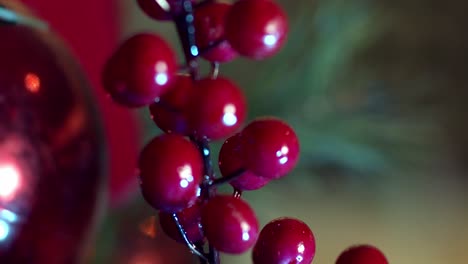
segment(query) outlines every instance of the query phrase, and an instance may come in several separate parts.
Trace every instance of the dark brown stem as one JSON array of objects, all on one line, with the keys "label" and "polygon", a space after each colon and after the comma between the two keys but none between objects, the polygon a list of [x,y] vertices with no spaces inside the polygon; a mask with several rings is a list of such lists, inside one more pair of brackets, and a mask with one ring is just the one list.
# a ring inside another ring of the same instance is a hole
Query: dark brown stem
[{"label": "dark brown stem", "polygon": [[193,9],[192,2],[189,0],[183,0],[183,12],[176,17],[174,19],[179,37],[181,42],[187,66],[190,70],[190,74],[194,79],[198,79],[198,63],[197,58],[199,55],[199,49],[196,44],[195,37],[195,31]]},{"label": "dark brown stem", "polygon": [[211,65],[211,70],[210,74],[212,79],[216,79],[218,77],[219,73],[220,63],[216,62],[212,62]]},{"label": "dark brown stem", "polygon": [[[214,174],[211,158],[211,151],[209,145],[208,139],[196,139],[193,137],[191,137],[192,142],[196,143],[203,158],[204,164],[204,170],[205,178],[202,184],[202,191],[201,195],[202,199],[208,199],[213,196],[216,188],[211,184],[216,181]],[[210,245],[209,247],[208,260],[207,264],[219,264],[220,262],[219,256],[219,252]],[[202,262],[202,258],[200,264],[204,264],[206,262]]]},{"label": "dark brown stem", "polygon": [[[194,20],[194,9],[191,0],[180,0],[183,6],[183,11],[175,16],[174,20],[182,46],[187,67],[190,73],[191,77],[195,80],[199,79],[199,66],[197,58],[200,54],[200,50],[196,44]],[[215,188],[208,188],[210,183],[214,181],[214,174],[211,159],[211,151],[207,139],[196,139],[195,137],[191,137],[191,139],[198,147],[202,155],[204,163],[204,170],[205,178],[202,184],[202,189],[201,198],[206,200],[210,198],[214,193]],[[209,254],[204,254],[201,246],[193,245],[185,235],[184,239],[187,245],[195,255],[199,256],[200,264],[219,264],[219,252],[210,246]],[[185,233],[179,222],[178,226],[181,233]],[[173,217],[177,225],[178,219],[175,213]]]},{"label": "dark brown stem", "polygon": [[234,189],[233,197],[237,198],[237,199],[241,198],[242,194],[242,191],[237,189]]},{"label": "dark brown stem", "polygon": [[179,231],[179,232],[187,246],[193,254],[197,255],[199,258],[205,260],[203,261],[208,261],[208,259],[203,252],[203,250],[198,248],[197,247],[196,245],[192,244],[188,238],[184,229],[180,222],[176,213],[175,212],[172,216],[173,220],[177,227]]},{"label": "dark brown stem", "polygon": [[229,182],[241,176],[246,170],[242,168],[234,172],[230,175],[221,178],[215,179],[208,185],[211,187],[215,187]]}]

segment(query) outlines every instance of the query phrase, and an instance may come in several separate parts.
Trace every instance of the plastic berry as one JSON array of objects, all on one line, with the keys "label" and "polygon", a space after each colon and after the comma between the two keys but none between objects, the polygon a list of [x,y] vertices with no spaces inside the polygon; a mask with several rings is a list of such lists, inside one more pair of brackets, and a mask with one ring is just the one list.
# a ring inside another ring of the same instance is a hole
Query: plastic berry
[{"label": "plastic berry", "polygon": [[[201,225],[201,208],[200,203],[195,203],[194,205],[183,210],[177,213],[178,218],[180,223],[183,227],[188,239],[192,242],[197,243],[195,242],[203,241],[204,237],[203,232]],[[174,240],[180,243],[185,243],[185,242],[181,235],[179,230],[172,217],[172,213],[163,212],[159,212],[159,219],[161,227],[164,233]]]},{"label": "plastic berry", "polygon": [[173,85],[169,91],[163,95],[154,103],[150,105],[150,109],[151,117],[157,126],[166,133],[175,133],[185,135],[189,135],[191,132],[188,125],[188,117],[187,113],[188,111],[187,107],[194,89],[193,85],[193,81],[191,77],[186,75],[178,75]]},{"label": "plastic berry", "polygon": [[258,222],[255,214],[251,207],[244,201],[230,196],[220,195],[212,198],[202,207],[202,223],[206,237],[211,245],[218,250],[222,252],[234,254],[240,254],[251,248],[254,244],[258,235]]},{"label": "plastic berry", "polygon": [[168,212],[176,212],[193,205],[196,200],[199,189],[199,185],[203,174],[203,162],[200,154],[196,146],[185,138],[181,136],[173,134],[165,134],[155,138],[146,145],[141,154],[139,161],[140,176],[142,193],[147,202],[156,209]]},{"label": "plastic berry", "polygon": [[156,35],[146,33],[142,33],[134,36],[125,41],[108,61],[105,66],[103,74],[103,84],[105,89],[116,102],[129,107],[138,107],[150,104],[169,89],[174,79],[174,75],[177,69],[176,57],[170,46],[160,37]]},{"label": "plastic berry", "polygon": [[[155,0],[137,0],[138,5],[143,12],[150,17],[156,20],[165,21],[170,21],[172,20],[183,11],[183,1],[177,0],[161,0],[163,1]],[[195,2],[194,0],[191,2]]]},{"label": "plastic berry", "polygon": [[241,132],[242,138],[241,146],[246,168],[257,175],[271,179],[276,179],[284,176],[292,170],[298,162],[300,149],[298,139],[293,129],[287,124],[281,120],[276,118],[261,118],[253,121]]},{"label": "plastic berry", "polygon": [[202,50],[206,50],[200,55],[204,58],[210,61],[219,62],[229,62],[237,57],[237,53],[225,39],[224,32],[224,23],[226,16],[232,5],[227,3],[210,2],[210,3],[205,4],[196,9],[194,22],[196,30],[195,31],[197,44]]},{"label": "plastic berry", "polygon": [[280,218],[270,222],[263,228],[255,245],[252,255],[254,264],[265,264],[302,263],[307,264],[311,263],[315,255],[316,246],[314,236],[308,225],[298,219],[290,218]]},{"label": "plastic berry", "polygon": [[271,56],[278,52],[285,42],[288,31],[288,24],[286,14],[280,6],[271,0],[240,0],[235,3],[230,10],[226,18],[225,27],[226,37],[230,44],[239,54],[255,59],[263,59]]},{"label": "plastic berry", "polygon": [[204,137],[215,140],[227,137],[234,133],[240,127],[244,120],[246,115],[246,104],[244,95],[238,86],[228,79],[223,77],[219,77],[215,79],[207,78],[198,81],[195,88],[197,92],[192,96],[190,108],[190,125],[197,137]]},{"label": "plastic berry", "polygon": [[343,252],[337,259],[336,264],[388,264],[387,259],[381,251],[375,247],[370,245],[359,245],[350,248]]},{"label": "plastic berry", "polygon": [[[228,177],[244,169],[243,155],[240,148],[241,138],[239,132],[233,136],[227,139],[222,146],[219,154],[219,158],[218,162],[221,173],[223,177]],[[242,174],[229,182],[229,184],[239,191],[246,191],[256,190],[261,188],[267,184],[270,180],[267,178],[258,176],[246,169]]]},{"label": "plastic berry", "polygon": [[154,19],[163,21],[166,20],[172,20],[172,16],[170,12],[169,13],[170,8],[169,1],[164,2],[168,5],[163,7],[158,1],[154,0],[137,0],[137,2],[140,8],[145,14]]}]

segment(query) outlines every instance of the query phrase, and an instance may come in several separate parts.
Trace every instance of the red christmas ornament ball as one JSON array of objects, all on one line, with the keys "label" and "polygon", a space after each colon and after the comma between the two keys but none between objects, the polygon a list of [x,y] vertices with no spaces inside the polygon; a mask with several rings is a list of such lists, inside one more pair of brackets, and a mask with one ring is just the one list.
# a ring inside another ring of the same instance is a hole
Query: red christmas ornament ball
[{"label": "red christmas ornament ball", "polygon": [[[75,61],[64,46],[53,33],[35,26],[7,22],[0,17],[0,195],[0,263],[75,263],[79,260],[90,229],[93,225],[98,204],[104,161],[101,127],[88,86],[83,74]],[[0,1],[10,13],[25,9],[14,1]],[[27,16],[24,12],[20,11],[21,16]]]}]

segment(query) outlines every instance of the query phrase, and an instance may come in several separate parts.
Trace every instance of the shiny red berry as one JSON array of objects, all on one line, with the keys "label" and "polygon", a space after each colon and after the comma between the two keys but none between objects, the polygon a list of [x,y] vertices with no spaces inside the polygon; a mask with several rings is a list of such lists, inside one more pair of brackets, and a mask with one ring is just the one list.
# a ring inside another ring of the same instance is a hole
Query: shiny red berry
[{"label": "shiny red berry", "polygon": [[197,92],[192,96],[190,108],[190,125],[194,132],[195,136],[200,137],[206,137],[214,140],[227,137],[236,131],[242,124],[246,116],[246,104],[244,95],[238,86],[228,79],[223,77],[219,77],[215,79],[208,78],[198,81],[195,88]]},{"label": "shiny red berry", "polygon": [[142,194],[148,203],[156,209],[168,212],[177,212],[192,205],[196,201],[199,190],[199,186],[203,173],[203,162],[200,154],[196,146],[185,138],[181,136],[173,134],[165,134],[155,138],[146,145],[141,154],[139,161]]},{"label": "shiny red berry", "polygon": [[112,57],[108,61],[105,66],[103,74],[103,84],[105,89],[115,101],[126,106],[137,107],[147,105],[151,103],[169,89],[177,69],[176,57],[170,46],[159,36],[151,34],[142,33],[134,36],[123,43]]},{"label": "shiny red berry", "polygon": [[[154,19],[162,21],[167,21],[171,20],[183,11],[183,1],[177,0],[165,0],[161,1],[155,0],[137,0],[138,4],[140,8],[145,14]],[[192,0],[192,3],[196,1]]]},{"label": "shiny red berry", "polygon": [[202,223],[206,237],[211,245],[219,251],[232,254],[240,254],[251,248],[254,244],[258,235],[258,221],[254,212],[250,206],[245,201],[231,196],[219,195],[209,200],[202,208]]},{"label": "shiny red berry", "polygon": [[240,0],[235,3],[230,10],[226,18],[225,30],[227,39],[233,48],[242,55],[255,59],[263,59],[271,56],[278,52],[285,42],[288,30],[288,24],[286,14],[280,6],[271,0]]},{"label": "shiny red berry", "polygon": [[187,108],[194,89],[193,81],[191,77],[186,75],[178,75],[173,85],[169,91],[163,95],[154,103],[150,105],[150,109],[151,117],[157,126],[166,133],[175,133],[185,135],[189,135],[191,132],[188,125],[188,110]]},{"label": "shiny red berry", "polygon": [[[204,237],[201,224],[201,207],[199,203],[195,203],[194,205],[185,209],[177,213],[177,216],[181,225],[186,233],[188,239],[193,243],[202,241]],[[178,228],[174,221],[171,213],[163,212],[159,212],[159,219],[161,227],[164,233],[176,241],[181,243],[185,243],[184,239],[183,239]]]},{"label": "shiny red berry", "polygon": [[316,245],[314,236],[308,225],[299,220],[291,218],[279,218],[268,223],[262,230],[254,247],[252,255],[254,264],[278,264],[291,263],[300,264],[298,263],[310,264],[315,256]]},{"label": "shiny red berry", "polygon": [[232,60],[237,57],[237,53],[225,39],[224,32],[224,22],[227,14],[232,5],[227,3],[210,2],[212,3],[207,3],[196,9],[194,22],[196,30],[195,31],[197,44],[201,50],[207,50],[202,53],[202,57],[210,61],[223,62],[227,62]]},{"label": "shiny red berry", "polygon": [[336,262],[336,264],[389,264],[386,258],[382,252],[374,246],[366,245],[359,245],[350,248],[343,252],[339,257]]},{"label": "shiny red berry", "polygon": [[[171,20],[172,16],[170,12],[165,10],[165,9],[170,8],[170,6],[164,7],[159,4],[158,1],[154,0],[137,0],[137,2],[141,10],[143,11],[150,17],[157,20]],[[168,1],[164,1],[164,2],[168,4]]]},{"label": "shiny red berry", "polygon": [[[226,177],[235,173],[240,170],[245,168],[243,157],[240,146],[241,140],[239,133],[231,137],[226,140],[222,146],[219,155],[218,163],[222,176]],[[247,170],[240,175],[240,176],[229,182],[231,186],[238,190],[242,191],[247,190],[256,190],[261,188],[267,184],[270,180],[267,178],[258,176],[248,170]]]},{"label": "shiny red berry", "polygon": [[298,139],[293,129],[283,121],[276,118],[263,118],[252,121],[241,133],[242,139],[241,148],[247,169],[260,176],[272,179],[276,179],[284,176],[292,170],[298,162],[300,149]]}]

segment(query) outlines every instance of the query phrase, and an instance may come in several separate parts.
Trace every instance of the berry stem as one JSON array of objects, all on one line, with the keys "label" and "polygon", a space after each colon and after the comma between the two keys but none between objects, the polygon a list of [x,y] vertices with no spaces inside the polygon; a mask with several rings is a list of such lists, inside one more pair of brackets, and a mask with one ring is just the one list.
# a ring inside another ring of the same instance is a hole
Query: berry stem
[{"label": "berry stem", "polygon": [[237,178],[243,174],[246,170],[242,168],[229,175],[225,177],[219,178],[212,180],[209,186],[211,187],[215,187],[229,182]]},{"label": "berry stem", "polygon": [[210,51],[214,48],[218,46],[223,42],[227,40],[224,38],[220,38],[209,45],[202,48],[201,47],[200,54],[202,55]]},{"label": "berry stem", "polygon": [[[181,14],[177,15],[174,19],[179,37],[181,42],[185,58],[186,64],[192,78],[195,80],[199,79],[199,65],[197,59],[200,54],[199,48],[197,47],[195,37],[194,14],[194,9],[191,0],[181,0],[183,5],[183,10]],[[215,188],[209,188],[212,181],[214,181],[214,174],[211,159],[211,151],[207,139],[198,140],[191,136],[191,141],[197,145],[203,157],[205,178],[202,184],[202,189],[201,198],[205,200],[211,197]],[[204,254],[202,247],[198,247],[192,243],[187,237],[183,228],[176,214],[173,214],[173,218],[183,237],[186,244],[192,252],[194,254],[198,256],[201,264],[219,264],[219,252],[210,245],[209,248],[209,254]],[[216,77],[220,66],[214,65],[213,68],[213,76]],[[207,3],[212,0],[206,0]]]},{"label": "berry stem", "polygon": [[[191,139],[198,147],[202,155],[204,163],[204,170],[205,178],[202,184],[202,191],[201,195],[202,199],[206,200],[213,196],[215,189],[212,183],[220,179],[215,179],[211,158],[211,152],[208,141],[207,139],[198,140],[192,137]],[[209,244],[208,264],[219,264],[219,252],[210,245]],[[205,262],[200,262],[202,264]],[[199,260],[202,261],[202,259]]]},{"label": "berry stem", "polygon": [[211,70],[210,74],[212,79],[216,79],[218,76],[219,75],[220,63],[216,62],[212,62],[211,65]]},{"label": "berry stem", "polygon": [[[189,248],[193,255],[194,254],[196,255],[201,259],[199,260],[208,261],[208,259],[203,252],[203,250],[199,250],[197,246],[191,243],[187,236],[185,231],[179,220],[179,219],[176,213],[175,213],[171,215],[180,233],[186,244]],[[200,263],[203,264],[203,262]]]},{"label": "berry stem", "polygon": [[242,195],[242,191],[237,189],[234,189],[233,196],[234,197],[239,199],[239,197],[240,199]]},{"label": "berry stem", "polygon": [[199,54],[199,50],[196,44],[195,37],[195,31],[193,10],[193,6],[191,0],[181,0],[183,3],[183,12],[174,19],[179,37],[181,42],[187,66],[190,70],[190,73],[193,79],[198,79],[198,63],[197,58]]}]

